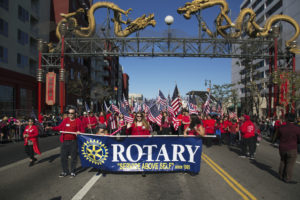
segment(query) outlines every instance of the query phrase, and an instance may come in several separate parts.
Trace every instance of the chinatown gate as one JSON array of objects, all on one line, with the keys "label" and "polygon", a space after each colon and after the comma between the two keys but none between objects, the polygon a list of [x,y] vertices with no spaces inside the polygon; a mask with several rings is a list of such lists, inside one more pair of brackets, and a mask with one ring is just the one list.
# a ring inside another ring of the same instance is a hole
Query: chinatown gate
[{"label": "chinatown gate", "polygon": [[[87,12],[89,27],[79,27],[75,16],[85,11],[81,8],[75,12],[66,14],[60,14],[63,18],[58,24],[56,30],[56,35],[59,39],[59,43],[55,45],[51,44],[46,44],[40,40],[39,43],[39,65],[37,73],[38,89],[38,114],[41,114],[41,107],[42,83],[44,75],[43,71],[51,69],[59,69],[59,90],[60,108],[61,114],[64,108],[65,90],[65,74],[64,59],[66,56],[73,57],[178,57],[202,57],[219,58],[264,59],[269,63],[270,82],[269,80],[268,117],[276,116],[276,107],[279,103],[279,89],[281,85],[271,80],[272,75],[278,71],[278,61],[283,60],[286,64],[286,69],[295,73],[295,53],[300,52],[296,48],[296,40],[300,32],[298,23],[290,17],[285,15],[275,15],[266,20],[264,28],[255,23],[255,12],[249,8],[241,10],[239,15],[234,24],[228,16],[229,9],[226,1],[214,0],[203,1],[195,0],[186,4],[177,10],[178,14],[183,14],[187,20],[193,15],[197,16],[199,31],[199,38],[173,38],[169,32],[168,37],[162,38],[153,38],[139,37],[139,31],[150,25],[155,26],[156,22],[152,13],[148,16],[144,15],[130,22],[122,20],[122,15],[127,16],[132,9],[123,10],[113,3],[105,2],[98,2],[92,5]],[[94,11],[99,8],[106,8],[114,14],[113,20],[115,37],[94,37],[95,27]],[[272,26],[281,20],[291,24],[295,29],[295,35],[285,43],[285,48],[281,49],[278,48],[279,27]],[[201,10],[214,6],[220,6],[220,12],[216,20],[216,32],[214,33],[208,29],[201,17]],[[53,82],[55,74],[50,74],[46,82],[47,97],[49,102],[55,98],[55,92]],[[246,39],[240,39],[243,33],[247,33],[250,37]],[[254,45],[256,50],[249,48],[240,48],[249,46],[249,44]],[[295,102],[292,102],[291,110],[295,113]],[[208,37],[202,37],[201,31],[204,31]],[[295,86],[293,85],[292,95],[295,96]],[[126,37],[136,32],[136,37]],[[167,24],[173,22],[171,21],[166,21]]]}]

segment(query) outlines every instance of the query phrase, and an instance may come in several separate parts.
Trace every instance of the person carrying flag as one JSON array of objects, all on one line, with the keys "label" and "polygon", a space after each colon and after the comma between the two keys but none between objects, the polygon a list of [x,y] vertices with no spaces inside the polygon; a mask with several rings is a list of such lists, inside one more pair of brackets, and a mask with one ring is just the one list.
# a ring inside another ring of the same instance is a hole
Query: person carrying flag
[{"label": "person carrying flag", "polygon": [[146,120],[142,114],[143,113],[138,112],[135,117],[133,123],[128,123],[127,125],[127,129],[126,133],[128,134],[135,135],[150,135],[150,126],[148,122]]},{"label": "person carrying flag", "polygon": [[167,112],[163,112],[162,115],[161,123],[160,128],[160,135],[169,135],[170,133],[171,118],[168,116]]}]

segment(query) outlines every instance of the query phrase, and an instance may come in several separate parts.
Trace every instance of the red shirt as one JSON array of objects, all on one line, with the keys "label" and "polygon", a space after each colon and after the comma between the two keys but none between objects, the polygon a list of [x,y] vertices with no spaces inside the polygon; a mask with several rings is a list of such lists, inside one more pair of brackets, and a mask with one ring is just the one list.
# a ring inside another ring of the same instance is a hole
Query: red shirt
[{"label": "red shirt", "polygon": [[246,121],[242,124],[240,128],[242,135],[243,138],[250,138],[255,136],[255,127],[253,123],[249,120]]},{"label": "red shirt", "polygon": [[[65,118],[61,123],[59,126],[53,127],[52,126],[52,130],[59,131],[75,132],[79,131],[80,132],[84,132],[84,128],[80,119],[76,118],[75,120],[71,121],[70,118]],[[76,140],[76,135],[74,134],[61,133],[60,141],[62,142],[66,140]]]},{"label": "red shirt", "polygon": [[231,123],[229,127],[229,132],[234,134],[238,133],[237,132],[238,123]]},{"label": "red shirt", "polygon": [[189,124],[184,124],[184,131],[188,126],[189,128],[190,122],[190,117],[188,116],[182,116],[182,122],[188,123]]},{"label": "red shirt", "polygon": [[106,124],[106,120],[104,116],[99,116],[99,120],[100,124]]},{"label": "red shirt", "polygon": [[[188,135],[199,135],[199,133],[198,133],[193,129],[194,130],[189,130],[188,133]],[[201,125],[202,124],[198,124],[197,127],[198,130],[199,128]]]},{"label": "red shirt", "polygon": [[182,122],[183,115],[181,114],[180,113],[177,117],[177,118],[179,121],[179,126],[181,126]]},{"label": "red shirt", "polygon": [[215,125],[216,121],[214,119],[211,119],[203,121],[203,123],[205,130],[205,134],[214,134],[215,132]]},{"label": "red shirt", "polygon": [[150,131],[148,130],[143,126],[135,126],[134,122],[131,127],[131,135],[150,135]]},{"label": "red shirt", "polygon": [[88,126],[89,124],[93,125],[91,127],[92,129],[96,128],[98,121],[97,123],[97,118],[94,116],[90,117],[85,117],[87,118],[87,122]]}]

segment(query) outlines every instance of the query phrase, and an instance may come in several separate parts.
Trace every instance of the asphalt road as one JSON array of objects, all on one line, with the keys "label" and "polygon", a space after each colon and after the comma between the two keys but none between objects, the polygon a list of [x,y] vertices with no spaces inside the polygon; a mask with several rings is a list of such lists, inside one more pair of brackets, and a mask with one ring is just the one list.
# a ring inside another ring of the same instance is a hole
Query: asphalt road
[{"label": "asphalt road", "polygon": [[299,156],[294,171],[294,180],[299,182],[298,184],[287,184],[278,179],[277,172],[279,161],[278,149],[263,140],[258,147],[255,161],[238,157],[239,152],[239,148],[229,148],[225,145],[219,146],[213,146],[209,148],[203,147],[203,152],[201,164],[201,170],[198,176],[181,173],[165,173],[147,174],[145,178],[139,174],[128,173],[126,174],[102,174],[95,170],[90,168],[84,169],[80,167],[80,163],[78,163],[78,175],[74,178],[67,177],[63,178],[57,178],[61,170],[59,153],[60,153],[58,136],[53,136],[40,139],[40,146],[42,150],[42,155],[38,157],[39,162],[32,167],[28,167],[29,160],[25,156],[23,143],[8,144],[0,146],[0,200],[23,199],[55,200],[66,199],[132,199],[164,199],[168,200],[181,199],[266,199],[278,200],[281,199],[298,200],[300,195],[300,160]]}]

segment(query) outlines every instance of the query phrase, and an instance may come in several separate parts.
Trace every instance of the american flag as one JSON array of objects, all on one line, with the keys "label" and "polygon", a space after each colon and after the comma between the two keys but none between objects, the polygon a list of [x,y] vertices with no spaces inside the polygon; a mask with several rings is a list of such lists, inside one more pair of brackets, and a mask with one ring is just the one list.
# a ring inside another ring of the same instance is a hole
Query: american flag
[{"label": "american flag", "polygon": [[158,95],[157,103],[165,106],[167,105],[167,100],[163,93],[159,90],[159,97]]},{"label": "american flag", "polygon": [[158,108],[157,107],[155,103],[150,109],[149,119],[153,122],[155,122],[160,126],[161,126],[161,122],[162,116],[159,112]]},{"label": "american flag", "polygon": [[178,130],[180,122],[176,117],[172,117],[172,120],[173,126],[176,132]]},{"label": "american flag", "polygon": [[126,109],[126,107],[121,106],[120,109],[121,114],[125,115],[124,116],[125,121],[129,123],[133,123],[134,119],[130,116]]},{"label": "american flag", "polygon": [[109,119],[110,123],[111,130],[117,129],[117,123],[115,119],[115,116],[112,114],[111,114]]},{"label": "american flag", "polygon": [[171,105],[171,102],[170,95],[168,95],[168,104],[167,109],[169,113],[172,117],[175,117],[176,116],[174,110]]},{"label": "american flag", "polygon": [[127,107],[128,105],[129,107],[129,104],[128,99],[127,101],[125,97],[123,93],[123,101]]},{"label": "american flag", "polygon": [[110,107],[107,107],[107,105],[105,101],[104,100],[104,105],[105,111],[107,114],[110,110],[111,112]]},{"label": "american flag", "polygon": [[111,105],[113,110],[118,113],[120,113],[120,111],[118,107],[112,103]]},{"label": "american flag", "polygon": [[145,113],[148,113],[150,109],[149,106],[149,104],[146,98],[143,105],[143,111],[144,109]]},{"label": "american flag", "polygon": [[223,113],[222,104],[219,100],[217,106],[217,113],[219,113],[222,117],[223,115]]},{"label": "american flag", "polygon": [[210,93],[207,94],[207,99],[203,106],[203,112],[208,115],[210,112]]},{"label": "american flag", "polygon": [[237,118],[237,114],[235,112],[231,112],[230,111],[229,116],[232,120],[232,118]]},{"label": "american flag", "polygon": [[172,98],[171,105],[174,111],[175,115],[177,115],[177,113],[178,113],[181,106],[181,102],[178,89],[176,84]]},{"label": "american flag", "polygon": [[188,106],[189,110],[189,114],[197,114],[197,109],[196,100],[194,96],[192,97],[194,98],[190,97],[189,96]]}]

